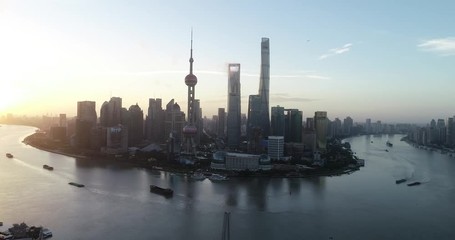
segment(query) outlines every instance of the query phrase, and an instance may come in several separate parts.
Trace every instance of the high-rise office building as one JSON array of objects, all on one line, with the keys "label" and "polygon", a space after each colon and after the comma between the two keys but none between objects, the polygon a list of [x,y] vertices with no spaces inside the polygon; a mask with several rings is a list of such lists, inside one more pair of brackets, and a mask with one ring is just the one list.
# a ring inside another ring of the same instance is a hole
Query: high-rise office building
[{"label": "high-rise office building", "polygon": [[260,79],[259,92],[260,100],[260,123],[259,127],[261,128],[263,137],[265,138],[269,136],[270,130],[269,100],[270,76],[270,55],[269,42],[269,38],[262,38],[261,45],[261,58]]},{"label": "high-rise office building", "polygon": [[261,120],[260,112],[261,102],[261,97],[258,95],[249,95],[248,110],[247,128],[248,146],[248,152],[259,153],[261,149],[260,142],[264,136],[262,130],[260,126]]},{"label": "high-rise office building", "polygon": [[315,113],[315,119],[314,117],[316,136],[316,148],[320,150],[324,150],[326,149],[327,141],[328,121],[329,121],[327,117],[327,112],[322,111],[318,111],[316,112]]},{"label": "high-rise office building", "polygon": [[195,122],[195,116],[196,118],[195,109],[195,104],[194,106],[195,98],[195,86],[197,83],[197,77],[193,73],[193,64],[194,60],[192,55],[193,51],[192,47],[193,43],[193,37],[191,31],[191,38],[190,57],[189,61],[190,65],[190,70],[189,74],[185,78],[185,83],[188,87],[188,108],[187,112],[188,116],[186,124],[182,131],[184,135],[184,139],[182,153],[186,155],[194,155],[195,157],[196,151],[196,143],[194,138],[198,131]]},{"label": "high-rise office building", "polygon": [[99,125],[103,127],[107,127],[108,125],[108,110],[109,102],[107,101],[105,101],[102,105],[100,109],[100,112]]},{"label": "high-rise office building", "polygon": [[122,104],[122,99],[119,97],[112,97],[109,102],[108,111],[108,126],[115,126],[119,124],[121,124],[121,120]]},{"label": "high-rise office building", "polygon": [[314,118],[306,118],[305,127],[305,129],[310,131],[315,129]]},{"label": "high-rise office building", "polygon": [[277,106],[271,108],[271,135],[274,136],[284,136],[285,134],[285,115],[284,111],[285,111],[284,107]]},{"label": "high-rise office building", "polygon": [[205,123],[205,129],[207,129],[212,133],[218,134],[217,135],[218,137],[219,135],[218,136],[219,123],[219,119],[218,115],[213,115],[212,118],[212,120]]},{"label": "high-rise office building", "polygon": [[174,153],[179,152],[180,149],[179,146],[182,141],[182,130],[184,126],[185,122],[185,114],[181,110],[180,106],[172,100],[166,105],[165,116],[165,122],[164,127],[165,131],[165,135],[168,140],[173,142],[172,147]]},{"label": "high-rise office building", "polygon": [[445,143],[446,139],[447,132],[446,128],[447,130],[446,124],[444,119],[438,119],[437,122],[436,126],[437,130],[437,144],[441,144]]},{"label": "high-rise office building", "polygon": [[226,124],[227,128],[226,132],[227,138],[227,146],[231,149],[236,149],[240,146],[241,128],[241,105],[240,76],[240,64],[229,64],[228,69],[228,101],[227,120]]},{"label": "high-rise office building", "polygon": [[310,149],[312,153],[313,152],[316,150],[316,135],[314,126],[315,126],[314,122],[314,118],[307,118],[305,123],[304,132],[302,137],[303,143],[306,149]]},{"label": "high-rise office building", "polygon": [[143,140],[143,133],[144,125],[143,112],[141,108],[136,104],[131,106],[130,107],[128,111],[128,119],[127,123],[128,129],[128,145],[131,146],[136,146],[142,142]]},{"label": "high-rise office building", "polygon": [[225,135],[225,127],[226,117],[226,113],[224,108],[218,108],[217,125],[216,129],[217,137],[221,139],[224,139]]},{"label": "high-rise office building", "polygon": [[119,97],[112,97],[109,101],[104,102],[100,110],[100,125],[104,127],[110,127],[117,126],[122,123],[122,99]]},{"label": "high-rise office building", "polygon": [[348,116],[349,117],[346,117],[343,121],[343,135],[348,136],[352,134],[353,123],[353,119],[352,118]]},{"label": "high-rise office building", "polygon": [[336,118],[333,122],[332,128],[333,130],[333,136],[338,137],[342,135],[342,123],[340,119],[338,118]]},{"label": "high-rise office building", "polygon": [[199,99],[195,99],[194,102],[194,125],[196,126],[197,130],[197,132],[195,136],[194,135],[194,139],[196,146],[200,144],[201,137],[203,130],[202,110],[202,109],[200,106],[200,101]]},{"label": "high-rise office building", "polygon": [[67,127],[67,118],[66,114],[60,114],[59,117],[59,126],[62,127]]},{"label": "high-rise office building", "polygon": [[76,147],[81,148],[91,148],[91,133],[92,129],[96,126],[97,118],[96,109],[96,103],[93,101],[81,101],[77,103],[76,133],[75,131],[75,143]]},{"label": "high-rise office building", "polygon": [[162,108],[162,99],[158,98],[157,99],[149,98],[148,114],[146,118],[146,123],[145,132],[147,140],[154,142],[161,143],[165,141],[164,126],[164,111]]},{"label": "high-rise office building", "polygon": [[106,146],[102,148],[102,152],[109,154],[122,154],[127,152],[128,148],[128,136],[129,136],[127,127],[123,125],[119,124],[120,125],[105,128],[106,130]]},{"label": "high-rise office building", "polygon": [[284,147],[284,137],[282,136],[269,136],[268,139],[268,153],[269,157],[273,160],[279,160],[283,157]]},{"label": "high-rise office building", "polygon": [[366,118],[365,130],[366,134],[371,134],[372,132],[372,127],[371,120],[369,117],[367,120]]},{"label": "high-rise office building", "polygon": [[77,119],[93,123],[94,124],[95,124],[97,120],[97,116],[95,106],[96,108],[96,103],[93,101],[81,101],[77,103]]},{"label": "high-rise office building", "polygon": [[298,110],[299,109],[285,109],[285,133],[284,138],[285,136],[285,142],[293,142],[298,143],[302,142],[302,124],[303,112]]},{"label": "high-rise office building", "polygon": [[447,121],[447,129],[446,140],[446,144],[451,147],[453,147],[455,144],[455,124],[454,117],[449,117]]}]

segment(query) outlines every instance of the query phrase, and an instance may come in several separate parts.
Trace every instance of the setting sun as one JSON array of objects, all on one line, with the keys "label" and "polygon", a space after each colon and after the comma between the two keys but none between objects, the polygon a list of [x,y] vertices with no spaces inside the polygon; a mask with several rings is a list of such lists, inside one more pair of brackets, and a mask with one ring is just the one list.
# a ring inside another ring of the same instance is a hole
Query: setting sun
[{"label": "setting sun", "polygon": [[1,86],[2,92],[0,95],[0,112],[3,112],[11,110],[18,102],[19,100],[20,102],[21,95],[18,91],[10,87],[6,86]]}]

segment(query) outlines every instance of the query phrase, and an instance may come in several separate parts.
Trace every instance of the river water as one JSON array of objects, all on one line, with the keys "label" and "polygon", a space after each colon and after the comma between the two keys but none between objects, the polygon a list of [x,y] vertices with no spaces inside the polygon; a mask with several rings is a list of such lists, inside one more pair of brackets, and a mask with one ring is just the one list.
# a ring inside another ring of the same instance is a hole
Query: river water
[{"label": "river water", "polygon": [[[260,178],[233,179],[227,182],[195,181],[179,175],[128,166],[119,162],[106,162],[72,158],[39,150],[21,143],[24,138],[35,131],[32,127],[3,125],[0,129],[0,219],[5,225],[23,221],[30,225],[42,225],[51,229],[54,235],[53,239],[221,239],[224,211],[230,211],[230,239],[455,239],[455,158],[435,152],[415,148],[400,140],[403,135],[363,136],[346,139],[360,158],[364,158],[367,166],[349,175],[295,179],[277,178],[272,179]],[[169,199],[149,192],[149,184],[172,188],[175,196]],[[395,180],[408,177],[410,181],[422,181],[422,185],[409,187],[405,184],[395,184]],[[85,183],[85,188],[70,186],[68,182]],[[42,168],[43,163],[54,167],[54,171],[48,171]],[[14,159],[5,158],[6,151],[12,153]],[[390,148],[385,145],[387,139],[395,145]]]}]

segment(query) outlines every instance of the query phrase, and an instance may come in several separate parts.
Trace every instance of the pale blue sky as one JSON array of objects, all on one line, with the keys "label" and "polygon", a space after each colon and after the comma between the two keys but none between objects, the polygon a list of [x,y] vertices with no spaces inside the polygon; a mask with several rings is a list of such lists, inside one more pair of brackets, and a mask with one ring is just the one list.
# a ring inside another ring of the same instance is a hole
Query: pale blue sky
[{"label": "pale blue sky", "polygon": [[186,87],[183,80],[188,71],[190,28],[194,28],[194,44],[195,74],[199,79],[195,97],[200,99],[204,115],[210,117],[227,104],[227,63],[241,63],[242,112],[246,112],[248,95],[257,93],[259,84],[260,42],[262,37],[270,37],[271,61],[271,106],[279,105],[304,111],[305,118],[313,116],[314,111],[325,110],[331,119],[349,116],[362,123],[367,117],[388,122],[427,122],[433,118],[444,118],[455,115],[455,2],[451,1],[210,1],[0,1],[0,78],[3,94],[0,112],[11,112],[21,114],[76,114],[76,101],[87,100],[96,101],[98,111],[103,101],[113,96],[122,97],[125,108],[136,103],[146,112],[149,97],[161,97],[166,104],[172,97],[182,106],[186,106]]}]

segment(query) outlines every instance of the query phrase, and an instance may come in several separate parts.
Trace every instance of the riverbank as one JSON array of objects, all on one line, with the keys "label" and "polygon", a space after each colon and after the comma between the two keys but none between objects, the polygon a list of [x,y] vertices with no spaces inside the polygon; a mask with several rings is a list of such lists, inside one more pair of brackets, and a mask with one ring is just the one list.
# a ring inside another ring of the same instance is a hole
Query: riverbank
[{"label": "riverbank", "polygon": [[[223,171],[210,169],[210,161],[201,161],[194,165],[184,165],[177,163],[167,161],[166,159],[147,156],[125,156],[119,157],[97,153],[79,152],[66,144],[50,141],[43,133],[35,133],[26,137],[23,141],[23,143],[44,151],[90,161],[106,161],[124,164],[134,167],[139,167],[143,168],[180,174],[190,175],[197,171],[202,171],[209,175],[215,173],[222,174],[231,177],[255,177],[278,178],[307,178],[325,176],[339,176],[345,174],[350,174],[360,169],[361,165],[357,164],[346,164],[331,168],[321,167],[306,167],[302,168],[298,165],[294,164],[275,164],[271,171]],[[354,159],[344,162],[351,162],[356,160]],[[287,167],[282,168],[283,165]]]},{"label": "riverbank", "polygon": [[455,149],[452,149],[437,145],[433,145],[429,146],[423,145],[418,144],[412,141],[407,137],[403,137],[401,140],[412,146],[416,148],[425,150],[433,152],[438,152],[442,154],[446,154],[451,157],[455,157]]}]

